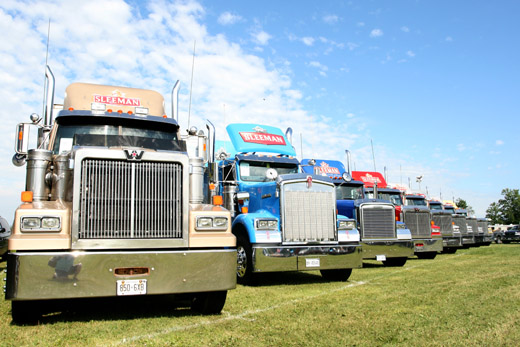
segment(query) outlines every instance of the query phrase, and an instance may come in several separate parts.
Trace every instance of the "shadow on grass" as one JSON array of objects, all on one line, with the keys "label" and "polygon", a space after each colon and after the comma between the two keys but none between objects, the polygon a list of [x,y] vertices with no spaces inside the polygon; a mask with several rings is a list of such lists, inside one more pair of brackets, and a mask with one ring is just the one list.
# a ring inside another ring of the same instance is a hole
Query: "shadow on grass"
[{"label": "shadow on grass", "polygon": [[[261,273],[255,273],[252,283],[251,283],[246,286],[259,287],[285,285],[315,284],[318,283],[337,282],[336,281],[326,280],[318,273],[314,271],[312,272],[283,272]],[[359,269],[355,269],[352,271],[359,271]]]},{"label": "shadow on grass", "polygon": [[[191,298],[181,296],[167,295],[149,295],[151,296],[127,297],[95,298],[84,299],[39,301],[39,303],[43,315],[38,321],[28,325],[45,324],[51,324],[63,322],[86,322],[94,320],[99,321],[144,319],[149,318],[172,317],[199,316],[200,313],[190,310]],[[17,325],[13,321],[11,325]]]}]

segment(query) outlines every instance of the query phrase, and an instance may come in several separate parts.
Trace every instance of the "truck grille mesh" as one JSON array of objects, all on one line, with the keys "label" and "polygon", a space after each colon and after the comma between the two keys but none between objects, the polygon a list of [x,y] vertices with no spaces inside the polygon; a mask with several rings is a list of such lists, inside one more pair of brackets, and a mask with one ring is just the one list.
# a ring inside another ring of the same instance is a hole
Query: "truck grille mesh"
[{"label": "truck grille mesh", "polygon": [[361,219],[362,223],[361,230],[363,239],[370,238],[395,238],[395,213],[393,208],[371,208],[370,205],[361,205]]},{"label": "truck grille mesh", "polygon": [[152,162],[131,162],[118,160],[84,159],[81,165],[79,220],[79,228],[78,235],[79,239],[139,239],[182,238],[182,165],[178,163]]},{"label": "truck grille mesh", "polygon": [[442,235],[450,235],[450,237],[453,233],[452,226],[452,219],[451,215],[443,214],[433,214],[432,218],[435,224],[436,225],[440,227],[440,232],[441,230]]},{"label": "truck grille mesh", "polygon": [[404,221],[406,225],[410,230],[412,235],[412,238],[425,237],[431,238],[430,211],[418,211],[420,212],[412,211],[404,211]]},{"label": "truck grille mesh", "polygon": [[488,228],[487,221],[478,221],[479,233],[482,234],[487,234],[488,232]]},{"label": "truck grille mesh", "polygon": [[452,216],[454,224],[459,227],[459,230],[462,236],[467,236],[468,234],[466,220],[465,216],[462,215],[458,216]]},{"label": "truck grille mesh", "polygon": [[[283,242],[324,242],[336,240],[335,211],[335,194],[332,186],[329,191],[321,191],[309,190],[299,191],[285,190],[284,196],[283,217],[284,226],[283,237]],[[285,184],[286,188],[294,184]],[[313,187],[319,185],[314,181]]]},{"label": "truck grille mesh", "polygon": [[478,228],[478,224],[476,219],[467,219],[467,224],[472,227],[473,233],[473,235],[478,235],[479,233]]}]

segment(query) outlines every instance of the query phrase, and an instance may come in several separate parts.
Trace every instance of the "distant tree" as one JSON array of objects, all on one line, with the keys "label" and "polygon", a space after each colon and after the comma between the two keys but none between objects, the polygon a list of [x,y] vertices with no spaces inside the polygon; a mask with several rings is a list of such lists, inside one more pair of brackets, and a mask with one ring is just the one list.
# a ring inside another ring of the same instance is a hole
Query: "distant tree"
[{"label": "distant tree", "polygon": [[467,204],[467,203],[464,199],[458,198],[455,202],[455,203],[458,208],[465,209],[467,210],[469,216],[474,215],[474,213],[475,213],[473,208]]},{"label": "distant tree", "polygon": [[495,224],[520,224],[520,194],[519,189],[509,189],[507,188],[502,190],[501,194],[504,196],[497,202],[493,202],[486,211],[486,217],[491,219]]},{"label": "distant tree", "polygon": [[502,218],[500,211],[500,206],[495,202],[493,202],[486,211],[486,218],[487,218],[491,219],[491,223],[494,224],[505,224]]},{"label": "distant tree", "polygon": [[506,189],[508,188],[502,190],[503,199],[499,199],[498,203],[501,209],[503,219],[505,223],[504,224],[520,224],[520,194],[518,189]]}]

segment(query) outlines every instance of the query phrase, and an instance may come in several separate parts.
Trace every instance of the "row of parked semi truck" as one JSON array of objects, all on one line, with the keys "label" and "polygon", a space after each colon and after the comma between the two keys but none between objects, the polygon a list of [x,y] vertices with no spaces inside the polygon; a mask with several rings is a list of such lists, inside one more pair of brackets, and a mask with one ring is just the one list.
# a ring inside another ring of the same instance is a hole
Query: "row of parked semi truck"
[{"label": "row of parked semi truck", "polygon": [[[362,267],[363,259],[374,259],[388,266],[403,266],[410,257],[433,258],[440,252],[453,252],[457,248],[490,243],[485,222],[427,201],[422,196],[407,196],[382,184],[374,184],[374,173],[347,171],[339,161],[308,159],[299,160],[291,143],[292,131],[259,124],[230,124],[226,128],[229,141],[216,141],[215,128],[208,119],[205,131],[192,128],[185,132],[179,126],[177,105],[179,82],[172,89],[172,116],[167,118],[162,95],[150,90],[73,82],[66,90],[63,104],[54,104],[54,76],[47,66],[46,105],[43,117],[32,113],[29,122],[17,125],[14,164],[27,167],[22,203],[16,210],[8,243],[5,294],[12,303],[12,317],[17,322],[34,321],[57,299],[112,297],[134,295],[179,295],[189,300],[193,309],[203,313],[219,313],[224,305],[228,290],[235,288],[237,282],[251,283],[257,273],[319,270],[325,279],[346,281],[354,269]],[[35,148],[29,149],[29,129],[36,129]]]}]

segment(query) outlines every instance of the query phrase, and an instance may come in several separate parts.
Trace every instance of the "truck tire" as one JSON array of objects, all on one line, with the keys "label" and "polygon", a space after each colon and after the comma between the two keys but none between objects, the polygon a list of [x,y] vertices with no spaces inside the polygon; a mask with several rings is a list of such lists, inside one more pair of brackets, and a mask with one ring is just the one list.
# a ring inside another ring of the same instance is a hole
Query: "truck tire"
[{"label": "truck tire", "polygon": [[495,240],[496,244],[500,244],[502,243],[501,236],[496,236]]},{"label": "truck tire", "polygon": [[436,257],[437,253],[435,252],[420,252],[416,254],[419,260],[420,259],[434,259]]},{"label": "truck tire", "polygon": [[252,248],[250,242],[241,233],[235,237],[237,237],[237,282],[241,284],[248,285],[253,284],[252,259]]},{"label": "truck tire", "polygon": [[38,301],[11,301],[11,311],[12,319],[15,324],[24,325],[24,324],[33,325],[38,322],[42,315]]},{"label": "truck tire", "polygon": [[195,295],[191,306],[191,309],[199,313],[207,315],[208,314],[220,314],[224,306],[226,299],[227,295],[227,291],[218,291],[216,292],[198,293],[200,294]]},{"label": "truck tire", "polygon": [[383,260],[383,265],[387,267],[401,267],[405,265],[407,261],[407,258],[405,257],[400,257],[398,258],[387,258],[384,262]]},{"label": "truck tire", "polygon": [[320,272],[323,278],[328,281],[347,281],[350,276],[352,272],[352,269],[331,269],[329,270],[320,270]]}]

